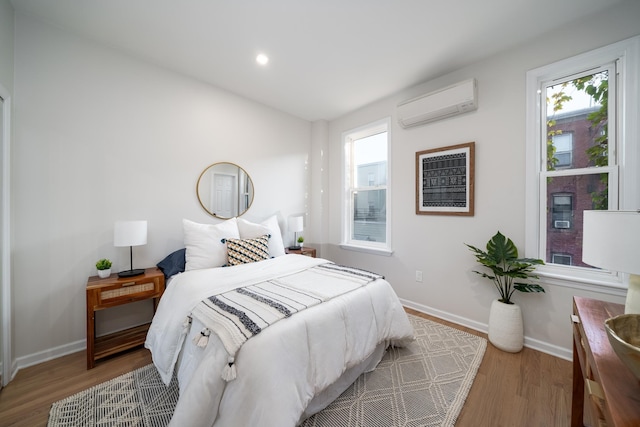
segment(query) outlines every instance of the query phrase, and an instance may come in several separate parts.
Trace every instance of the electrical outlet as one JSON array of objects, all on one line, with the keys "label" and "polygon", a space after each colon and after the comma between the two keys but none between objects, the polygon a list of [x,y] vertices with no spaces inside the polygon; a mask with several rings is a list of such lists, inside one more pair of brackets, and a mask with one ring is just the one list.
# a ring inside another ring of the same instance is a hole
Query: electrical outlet
[{"label": "electrical outlet", "polygon": [[423,275],[422,271],[416,270],[415,274],[415,278],[416,282],[422,282],[423,280]]}]

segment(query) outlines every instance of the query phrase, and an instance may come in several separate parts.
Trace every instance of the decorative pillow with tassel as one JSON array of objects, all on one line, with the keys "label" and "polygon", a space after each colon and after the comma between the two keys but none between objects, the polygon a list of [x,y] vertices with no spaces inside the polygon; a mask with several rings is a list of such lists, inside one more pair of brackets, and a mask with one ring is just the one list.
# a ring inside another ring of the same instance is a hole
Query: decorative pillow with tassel
[{"label": "decorative pillow with tassel", "polygon": [[269,235],[264,235],[259,237],[251,239],[235,239],[231,238],[223,239],[223,242],[226,242],[228,256],[226,265],[231,266],[255,262],[265,260],[270,258],[269,251]]}]

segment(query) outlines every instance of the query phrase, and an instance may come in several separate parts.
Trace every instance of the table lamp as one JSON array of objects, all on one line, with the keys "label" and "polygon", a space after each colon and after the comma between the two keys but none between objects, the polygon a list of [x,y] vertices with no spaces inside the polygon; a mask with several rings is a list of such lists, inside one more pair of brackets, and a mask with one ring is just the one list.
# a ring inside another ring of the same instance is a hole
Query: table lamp
[{"label": "table lamp", "polygon": [[629,285],[625,305],[625,314],[636,314],[640,312],[640,211],[584,211],[583,232],[583,248],[582,261],[593,266],[617,272],[629,273]]},{"label": "table lamp", "polygon": [[304,223],[302,215],[295,217],[289,218],[289,222],[288,226],[290,231],[294,232],[294,241],[293,246],[288,247],[291,250],[300,250],[301,248],[297,243],[297,233],[303,230]]},{"label": "table lamp", "polygon": [[130,246],[130,270],[122,271],[118,273],[118,277],[130,277],[140,275],[144,273],[145,269],[133,269],[132,256],[132,246],[146,245],[147,241],[147,221],[116,221],[114,228],[114,247],[121,247]]}]

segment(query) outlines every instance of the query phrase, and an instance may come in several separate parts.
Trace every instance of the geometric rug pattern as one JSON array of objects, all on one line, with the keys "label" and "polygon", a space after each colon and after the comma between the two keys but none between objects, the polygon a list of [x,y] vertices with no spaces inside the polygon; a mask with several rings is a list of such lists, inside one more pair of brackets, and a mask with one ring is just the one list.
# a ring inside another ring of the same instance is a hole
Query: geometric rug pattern
[{"label": "geometric rug pattern", "polygon": [[[420,317],[409,315],[417,339],[407,347],[389,349],[374,371],[361,375],[352,386],[326,408],[303,422],[301,427],[386,427],[453,426],[462,408],[483,357],[487,344],[485,339]],[[175,377],[169,387],[164,386],[154,366],[151,364],[52,404],[48,427],[94,426],[129,426],[162,427],[168,425],[178,398],[178,388]]]},{"label": "geometric rug pattern", "polygon": [[305,421],[301,426],[308,427],[322,426],[327,427],[358,426],[382,427],[453,426],[461,410],[482,360],[487,344],[486,339],[425,319],[409,315],[417,339],[406,348],[390,348],[374,371],[361,375],[352,386],[326,408]]},{"label": "geometric rug pattern", "polygon": [[169,387],[165,386],[153,363],[92,387],[53,404],[50,413],[48,426],[104,426],[119,427],[130,426],[163,427],[168,425],[178,400],[178,386],[176,378],[172,379]]}]

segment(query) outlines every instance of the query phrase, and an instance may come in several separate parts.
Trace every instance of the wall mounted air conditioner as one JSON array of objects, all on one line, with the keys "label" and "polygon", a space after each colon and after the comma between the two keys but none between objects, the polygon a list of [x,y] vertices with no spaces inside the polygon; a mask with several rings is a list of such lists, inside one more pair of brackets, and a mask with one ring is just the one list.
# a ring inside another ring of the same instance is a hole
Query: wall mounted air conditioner
[{"label": "wall mounted air conditioner", "polygon": [[475,110],[477,109],[477,84],[475,79],[469,79],[433,92],[411,99],[401,103],[397,106],[397,118],[399,123],[403,128],[407,128],[420,125]]},{"label": "wall mounted air conditioner", "polygon": [[555,220],[554,223],[554,228],[561,229],[566,229],[570,228],[570,221],[566,220]]}]

